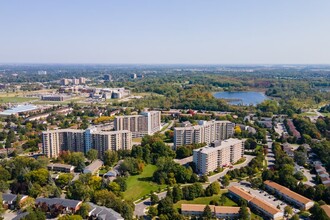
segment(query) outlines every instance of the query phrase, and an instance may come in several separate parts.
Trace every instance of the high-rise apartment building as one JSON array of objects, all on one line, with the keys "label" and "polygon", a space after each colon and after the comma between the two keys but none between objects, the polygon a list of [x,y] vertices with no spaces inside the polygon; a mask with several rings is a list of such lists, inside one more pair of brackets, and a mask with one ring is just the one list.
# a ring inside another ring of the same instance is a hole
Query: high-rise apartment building
[{"label": "high-rise apartment building", "polygon": [[143,112],[139,115],[117,116],[114,122],[114,126],[116,131],[124,130],[128,130],[132,132],[132,136],[133,138],[138,137],[142,137],[145,135],[151,135],[158,131],[160,131],[161,127],[161,115],[160,111],[150,111],[148,112]]},{"label": "high-rise apartment building", "polygon": [[199,173],[206,174],[213,171],[219,167],[227,166],[236,162],[243,157],[244,151],[244,140],[230,138],[226,140],[220,141],[216,141],[209,146],[193,150],[193,160]]},{"label": "high-rise apartment building", "polygon": [[235,124],[229,121],[199,121],[199,124],[194,126],[178,127],[174,127],[174,145],[175,147],[192,144],[203,143],[209,144],[217,140],[222,140],[227,139],[233,136],[234,132],[234,128]]},{"label": "high-rise apartment building", "polygon": [[132,136],[130,131],[125,130],[119,131],[99,131],[95,129],[80,130],[76,129],[61,129],[59,130],[44,131],[42,134],[42,141],[43,153],[48,157],[54,158],[58,157],[61,151],[65,151],[82,152],[86,153],[91,149],[95,149],[99,151],[99,155],[101,158],[105,151],[110,150],[116,151],[122,149],[124,150],[131,149],[132,144],[131,143]]}]

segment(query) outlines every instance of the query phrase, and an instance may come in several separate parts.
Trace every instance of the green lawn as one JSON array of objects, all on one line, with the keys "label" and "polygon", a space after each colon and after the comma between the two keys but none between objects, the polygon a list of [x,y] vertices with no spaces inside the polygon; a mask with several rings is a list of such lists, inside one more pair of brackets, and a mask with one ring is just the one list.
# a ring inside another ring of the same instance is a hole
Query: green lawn
[{"label": "green lawn", "polygon": [[0,103],[16,103],[27,102],[31,101],[36,100],[36,98],[32,98],[20,97],[16,97],[10,96],[6,97],[2,96],[1,98],[0,96]]},{"label": "green lawn", "polygon": [[152,191],[156,192],[157,191],[159,187],[164,188],[166,187],[163,185],[159,185],[151,181],[152,179],[153,174],[157,169],[158,168],[154,165],[150,165],[150,164],[145,167],[143,172],[139,175],[132,176],[128,177],[127,182],[127,189],[124,193],[124,199],[128,200],[132,200],[134,201],[141,198],[146,195],[147,195]]},{"label": "green lawn", "polygon": [[[177,209],[181,208],[181,204],[201,204],[208,205],[212,200],[216,200],[220,202],[220,198],[221,194],[217,195],[215,195],[208,197],[200,197],[193,200],[182,200],[174,204],[174,208]],[[237,204],[233,201],[227,197],[226,202],[224,205],[225,206],[237,206]],[[222,192],[224,193],[228,190],[224,190]]]}]

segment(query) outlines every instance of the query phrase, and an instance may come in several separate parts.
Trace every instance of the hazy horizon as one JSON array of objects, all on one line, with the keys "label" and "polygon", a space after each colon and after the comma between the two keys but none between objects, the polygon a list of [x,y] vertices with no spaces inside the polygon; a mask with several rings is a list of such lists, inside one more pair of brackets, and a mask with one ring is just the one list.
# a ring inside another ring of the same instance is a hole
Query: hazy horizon
[{"label": "hazy horizon", "polygon": [[139,1],[127,0],[118,1],[104,0],[97,1],[77,0],[67,1],[63,0],[53,1],[31,0],[32,1],[14,0],[0,2],[0,22],[3,32],[0,36],[0,64],[52,64],[151,65],[330,65],[330,14],[328,10],[330,6],[330,1],[326,0],[315,1],[301,0],[293,0],[263,1],[257,0],[217,1],[177,0],[159,1],[143,0]]}]

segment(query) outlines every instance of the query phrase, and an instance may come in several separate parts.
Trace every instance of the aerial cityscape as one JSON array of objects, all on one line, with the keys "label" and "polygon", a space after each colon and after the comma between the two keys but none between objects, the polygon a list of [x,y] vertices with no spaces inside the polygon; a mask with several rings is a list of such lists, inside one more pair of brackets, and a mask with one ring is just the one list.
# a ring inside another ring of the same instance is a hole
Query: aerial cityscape
[{"label": "aerial cityscape", "polygon": [[129,0],[67,1],[14,0],[0,3],[0,23],[2,27],[0,54],[0,219],[7,220],[135,220],[145,219],[174,220],[196,219],[279,220],[330,220],[330,24],[329,1],[321,0],[313,3],[307,0],[277,1],[173,1],[133,1]]}]

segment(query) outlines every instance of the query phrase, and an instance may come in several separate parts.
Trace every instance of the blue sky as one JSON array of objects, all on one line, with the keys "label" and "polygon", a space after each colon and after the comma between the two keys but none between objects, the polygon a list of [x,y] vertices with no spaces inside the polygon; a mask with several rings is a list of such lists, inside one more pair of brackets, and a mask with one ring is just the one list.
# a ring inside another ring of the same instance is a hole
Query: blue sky
[{"label": "blue sky", "polygon": [[275,63],[330,64],[330,0],[219,0],[144,0],[58,0],[54,1],[46,0],[5,0],[0,2],[0,63],[30,62],[35,63],[141,63],[224,64],[270,64]]}]

